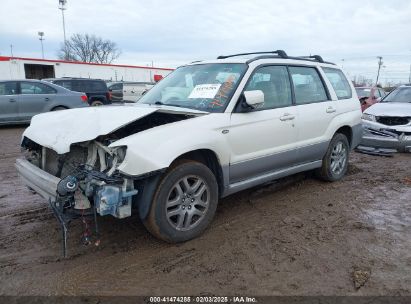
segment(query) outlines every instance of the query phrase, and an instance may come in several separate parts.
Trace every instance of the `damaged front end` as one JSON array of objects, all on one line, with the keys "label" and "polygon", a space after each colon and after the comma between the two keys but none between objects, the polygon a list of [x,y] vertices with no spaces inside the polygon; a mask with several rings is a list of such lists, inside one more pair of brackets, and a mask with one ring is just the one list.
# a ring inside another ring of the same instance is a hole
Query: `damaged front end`
[{"label": "damaged front end", "polygon": [[[26,159],[17,159],[16,166],[19,174],[28,186],[48,200],[51,207],[62,227],[64,244],[63,249],[66,257],[66,242],[68,225],[72,219],[82,218],[85,223],[84,216],[94,216],[96,234],[98,234],[97,215],[111,215],[117,218],[124,218],[131,215],[132,205],[132,197],[137,194],[133,179],[119,173],[116,169],[125,157],[126,147],[109,148],[108,145],[112,142],[108,139],[101,139],[72,145],[69,153],[58,154],[51,149],[41,146],[25,137],[21,145],[25,149]],[[90,235],[88,231],[83,237],[85,242],[89,241]]]},{"label": "damaged front end", "polygon": [[[141,202],[151,202],[150,196],[154,191],[154,178],[158,178],[165,168],[149,162],[150,167],[144,166],[149,158],[144,157],[136,158],[135,134],[154,128],[193,118],[205,114],[199,111],[189,112],[177,108],[143,106],[87,108],[83,111],[70,110],[61,112],[41,114],[34,117],[23,135],[22,146],[25,158],[16,159],[16,168],[24,183],[47,200],[52,208],[62,227],[64,244],[66,240],[68,224],[72,219],[81,218],[87,232],[88,224],[84,217],[94,217],[97,231],[97,216],[111,215],[119,219],[131,216],[133,205],[140,211],[142,207],[146,213],[148,203]],[[138,174],[129,168],[142,168]],[[86,232],[84,236],[87,242],[90,233]],[[134,143],[133,147],[127,152],[129,145]],[[66,246],[63,252],[66,256]]]},{"label": "damaged front end", "polygon": [[[105,144],[97,140],[72,145],[71,152],[60,155],[50,149],[40,146],[26,137],[21,145],[26,149],[26,160],[18,159],[17,166],[20,175],[24,178],[27,174],[29,163],[45,172],[39,177],[43,179],[46,172],[56,178],[48,178],[55,182],[49,184],[50,189],[38,189],[42,186],[37,184],[35,176],[28,176],[26,179],[36,192],[40,193],[45,198],[58,203],[64,201],[65,207],[79,210],[90,209],[93,203],[100,215],[111,215],[118,218],[123,218],[131,215],[131,196],[135,194],[133,180],[116,171],[117,166],[124,159],[126,147],[108,148],[109,142]],[[53,189],[56,182],[58,187]],[[33,175],[33,167],[30,174]]]},{"label": "damaged front end", "polygon": [[405,117],[374,116],[369,114],[363,114],[363,136],[360,144],[357,148],[359,151],[371,154],[382,155],[390,155],[396,152],[411,152],[411,118]]}]

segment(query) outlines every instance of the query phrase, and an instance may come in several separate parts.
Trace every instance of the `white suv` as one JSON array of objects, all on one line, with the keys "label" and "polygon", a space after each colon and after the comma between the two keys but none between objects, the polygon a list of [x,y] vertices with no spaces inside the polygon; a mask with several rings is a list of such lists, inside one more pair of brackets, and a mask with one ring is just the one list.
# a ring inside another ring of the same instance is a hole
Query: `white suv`
[{"label": "white suv", "polygon": [[177,69],[152,88],[137,104],[86,108],[36,115],[23,135],[22,146],[29,151],[27,159],[17,159],[16,166],[25,183],[48,200],[59,219],[63,221],[80,210],[122,218],[129,216],[136,210],[149,231],[159,238],[171,242],[187,241],[201,234],[212,221],[219,198],[275,179],[307,170],[315,170],[322,179],[332,182],[341,179],[347,171],[349,151],[358,145],[362,134],[360,105],[353,87],[339,67],[331,63],[324,62],[320,56],[292,57],[280,51],[221,56],[216,60],[190,63]]}]

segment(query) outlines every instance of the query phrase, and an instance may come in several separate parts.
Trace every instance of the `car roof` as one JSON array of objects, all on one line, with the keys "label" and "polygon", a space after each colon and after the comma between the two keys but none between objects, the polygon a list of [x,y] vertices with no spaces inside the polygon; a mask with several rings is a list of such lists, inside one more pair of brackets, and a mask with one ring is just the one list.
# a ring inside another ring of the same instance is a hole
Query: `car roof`
[{"label": "car roof", "polygon": [[322,57],[318,55],[302,56],[288,56],[285,51],[281,50],[275,51],[261,52],[243,53],[230,55],[226,55],[218,56],[216,60],[196,61],[191,62],[189,65],[201,64],[214,63],[241,63],[250,64],[254,62],[284,63],[300,64],[309,65],[319,65],[323,66],[336,67],[334,63],[324,61]]},{"label": "car roof", "polygon": [[291,58],[287,59],[279,58],[265,58],[253,59],[250,62],[250,58],[226,58],[228,59],[208,60],[191,62],[191,63],[184,65],[185,66],[195,65],[208,64],[222,64],[227,63],[234,64],[232,63],[243,64],[255,65],[266,64],[284,64],[301,65],[318,66],[331,68],[338,69],[342,69],[339,67],[331,63],[322,63],[309,60],[305,61],[293,59]]},{"label": "car roof", "polygon": [[60,78],[47,78],[41,79],[47,81],[64,80],[74,80],[91,81],[101,81],[105,82],[104,80],[100,79],[87,78],[83,78],[77,77],[79,78],[73,77],[64,77]]},{"label": "car roof", "polygon": [[33,79],[3,79],[5,80],[0,80],[0,82],[9,82],[14,81],[21,82],[19,81],[30,82],[44,82],[43,80]]}]

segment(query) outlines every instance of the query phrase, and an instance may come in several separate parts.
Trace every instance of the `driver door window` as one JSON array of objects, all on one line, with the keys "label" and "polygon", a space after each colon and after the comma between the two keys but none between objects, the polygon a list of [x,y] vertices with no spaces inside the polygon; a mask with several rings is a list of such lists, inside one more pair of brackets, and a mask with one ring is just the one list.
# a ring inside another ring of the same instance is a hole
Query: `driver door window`
[{"label": "driver door window", "polygon": [[258,69],[254,74],[249,82],[246,86],[245,91],[258,90],[262,91],[264,95],[264,105],[257,109],[271,109],[291,106],[292,104],[291,90],[290,85],[287,68],[283,66],[267,66]]}]

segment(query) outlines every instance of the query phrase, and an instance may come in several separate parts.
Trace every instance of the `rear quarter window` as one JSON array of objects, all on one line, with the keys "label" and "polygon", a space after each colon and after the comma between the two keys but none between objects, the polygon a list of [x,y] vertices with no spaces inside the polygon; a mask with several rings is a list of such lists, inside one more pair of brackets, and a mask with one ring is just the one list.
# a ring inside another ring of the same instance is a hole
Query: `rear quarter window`
[{"label": "rear quarter window", "polygon": [[322,67],[323,70],[331,84],[336,94],[338,99],[350,99],[352,96],[352,92],[350,84],[341,70],[333,68],[328,68]]},{"label": "rear quarter window", "polygon": [[107,91],[107,87],[105,83],[102,81],[88,81],[87,88],[88,86],[88,91],[93,92],[103,92]]}]

